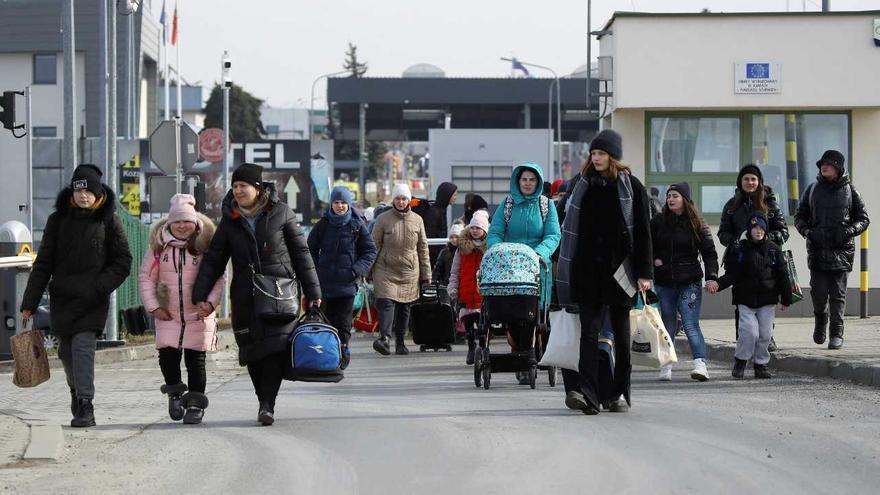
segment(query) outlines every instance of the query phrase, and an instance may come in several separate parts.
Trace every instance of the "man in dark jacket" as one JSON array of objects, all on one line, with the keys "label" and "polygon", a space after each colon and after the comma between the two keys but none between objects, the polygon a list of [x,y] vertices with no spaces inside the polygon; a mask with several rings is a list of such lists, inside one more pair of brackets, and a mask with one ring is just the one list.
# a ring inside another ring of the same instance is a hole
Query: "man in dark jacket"
[{"label": "man in dark jacket", "polygon": [[804,193],[795,216],[795,227],[802,236],[807,239],[808,260],[811,276],[810,285],[815,317],[814,340],[815,344],[823,344],[826,339],[826,331],[829,321],[828,307],[830,299],[830,332],[829,349],[839,349],[843,345],[845,297],[848,272],[852,272],[855,250],[854,238],[860,235],[868,228],[869,219],[862,197],[852,184],[845,168],[845,157],[837,150],[827,150],[817,164],[820,170],[816,183],[810,185]]},{"label": "man in dark jacket", "polygon": [[112,292],[128,277],[132,260],[125,232],[120,219],[115,213],[116,198],[112,190],[101,182],[102,173],[95,165],[84,164],[76,167],[69,187],[62,190],[56,200],[55,211],[48,218],[38,253],[22,299],[21,310],[23,319],[30,318],[36,309],[45,289],[49,286],[52,333],[60,337],[59,355],[63,364],[71,396],[72,427],[95,426],[93,404],[96,337],[104,331]]},{"label": "man in dark jacket", "polygon": [[358,281],[368,273],[377,256],[377,249],[363,218],[356,214],[352,214],[353,194],[344,186],[335,186],[332,191],[330,197],[331,204],[321,219],[310,232],[308,238],[308,245],[317,270],[325,306],[325,313],[330,322],[338,331],[343,346],[342,353],[342,369],[346,369],[350,361],[349,339],[350,340],[354,300],[358,290]]},{"label": "man in dark jacket", "polygon": [[[457,186],[449,182],[443,182],[438,186],[434,201],[430,201],[419,199],[413,199],[410,204],[412,211],[422,217],[428,238],[445,238],[448,230],[447,215],[447,208],[457,200]],[[442,244],[441,246],[429,246],[429,253],[431,266],[435,265],[440,252],[443,248]]]}]

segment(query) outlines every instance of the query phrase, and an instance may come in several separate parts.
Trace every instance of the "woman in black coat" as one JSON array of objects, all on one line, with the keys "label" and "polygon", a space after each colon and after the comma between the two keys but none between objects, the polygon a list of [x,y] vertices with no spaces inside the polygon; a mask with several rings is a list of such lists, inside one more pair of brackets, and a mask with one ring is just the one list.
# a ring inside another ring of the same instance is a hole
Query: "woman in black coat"
[{"label": "woman in black coat", "polygon": [[22,318],[29,319],[35,311],[48,284],[50,298],[51,332],[60,337],[59,357],[62,361],[70,390],[72,419],[71,427],[95,426],[93,405],[95,352],[97,336],[103,333],[108,313],[111,293],[129,276],[132,258],[123,226],[115,212],[116,198],[112,190],[101,182],[102,172],[95,165],[86,164],[76,167],[69,187],[62,190],[56,200],[55,211],[48,218],[35,262],[24,293],[21,306]]},{"label": "woman in black coat", "polygon": [[[557,273],[557,294],[560,305],[567,309],[578,311],[581,325],[580,357],[578,371],[563,370],[567,407],[590,415],[599,413],[600,404],[612,412],[627,412],[630,404],[630,331],[629,314],[632,298],[638,290],[649,290],[653,275],[648,200],[644,186],[620,161],[622,154],[622,138],[613,130],[602,130],[591,143],[589,160],[568,187],[569,195],[558,203],[564,215]],[[607,306],[615,338],[615,361],[614,380],[606,396],[601,396],[598,375],[598,337],[603,318]]]},{"label": "woman in black coat", "polygon": [[[651,220],[651,233],[654,261],[654,274],[655,290],[659,298],[662,318],[670,337],[673,341],[679,314],[688,339],[694,367],[690,375],[693,380],[705,381],[709,378],[706,361],[706,348],[699,322],[701,309],[703,272],[700,261],[705,265],[705,277],[707,281],[718,279],[718,260],[711,231],[692,203],[688,182],[670,185],[666,195],[666,203],[661,212]],[[667,365],[660,369],[660,380],[667,381],[672,380],[672,365]]]},{"label": "woman in black coat", "polygon": [[[718,233],[718,238],[720,242],[726,249],[722,259],[726,259],[727,255],[731,249],[735,248],[748,228],[748,221],[754,213],[759,212],[765,216],[768,222],[767,238],[781,248],[789,237],[789,233],[784,216],[777,202],[776,197],[771,188],[765,185],[762,171],[757,165],[748,164],[743,166],[738,175],[735,194],[725,205],[722,211]],[[739,312],[735,309],[735,327],[738,328]],[[775,352],[776,348],[775,341],[771,339],[770,350]]]},{"label": "woman in black coat", "polygon": [[321,291],[318,278],[306,240],[289,206],[279,201],[272,190],[262,182],[262,167],[254,164],[244,163],[235,170],[232,177],[232,189],[225,197],[222,208],[223,216],[199,270],[192,292],[193,301],[207,311],[214,311],[207,299],[214,284],[224,272],[227,262],[231,257],[233,270],[230,293],[232,310],[232,324],[239,350],[239,362],[247,366],[259,403],[258,421],[264,425],[271,425],[274,421],[274,405],[279,390],[288,353],[288,338],[294,329],[296,322],[280,323],[263,321],[253,313],[253,292],[252,269],[260,274],[297,279],[309,305],[320,305]]}]

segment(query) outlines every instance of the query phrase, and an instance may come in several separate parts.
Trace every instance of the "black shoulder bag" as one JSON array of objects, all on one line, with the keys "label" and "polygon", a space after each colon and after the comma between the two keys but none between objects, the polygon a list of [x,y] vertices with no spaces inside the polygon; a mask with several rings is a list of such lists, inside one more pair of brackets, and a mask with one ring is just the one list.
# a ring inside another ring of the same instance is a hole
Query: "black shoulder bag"
[{"label": "black shoulder bag", "polygon": [[[257,273],[253,263],[251,263],[253,294],[253,313],[262,320],[274,322],[287,323],[296,319],[299,312],[299,287],[296,279],[277,276],[273,276]],[[257,261],[260,267],[263,267],[259,257],[259,244],[257,244]]]}]

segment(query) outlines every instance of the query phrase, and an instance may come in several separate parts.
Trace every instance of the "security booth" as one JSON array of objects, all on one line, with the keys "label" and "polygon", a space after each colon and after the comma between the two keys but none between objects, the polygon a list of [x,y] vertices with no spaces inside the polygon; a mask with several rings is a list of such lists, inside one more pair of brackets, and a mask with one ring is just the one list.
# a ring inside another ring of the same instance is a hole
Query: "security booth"
[{"label": "security booth", "polygon": [[2,317],[2,325],[0,325],[0,360],[12,360],[10,338],[23,329],[19,308],[23,294],[33,262],[31,233],[25,225],[18,221],[9,221],[0,225],[0,293]]}]

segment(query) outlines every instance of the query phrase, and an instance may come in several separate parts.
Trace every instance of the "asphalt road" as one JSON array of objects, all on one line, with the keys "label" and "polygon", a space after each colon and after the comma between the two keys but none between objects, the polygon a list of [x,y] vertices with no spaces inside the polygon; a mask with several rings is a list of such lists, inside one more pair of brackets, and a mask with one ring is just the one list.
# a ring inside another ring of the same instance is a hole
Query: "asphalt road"
[{"label": "asphalt road", "polygon": [[[98,372],[98,427],[87,431],[66,429],[67,449],[59,463],[20,463],[0,469],[0,491],[16,493],[181,493],[411,494],[702,493],[875,494],[880,477],[880,400],[877,389],[833,381],[786,375],[766,381],[733,381],[726,363],[712,363],[710,382],[691,382],[687,361],[677,366],[673,383],[656,382],[656,370],[639,369],[634,373],[633,408],[629,413],[605,413],[591,417],[564,408],[562,386],[550,388],[543,373],[536,391],[516,384],[512,374],[494,374],[490,391],[475,388],[461,351],[381,357],[371,351],[368,338],[357,338],[352,363],[343,382],[334,385],[284,383],[276,407],[275,426],[256,426],[257,403],[248,377],[229,353],[215,354],[209,377],[210,406],[203,426],[183,426],[167,419],[163,397],[157,391],[160,378],[157,364],[150,361],[103,366]],[[42,394],[23,398],[13,406],[66,422],[63,379],[57,374]],[[3,385],[0,394],[20,393]]]}]

